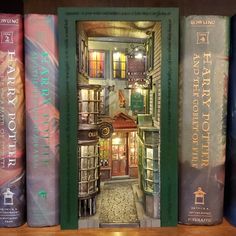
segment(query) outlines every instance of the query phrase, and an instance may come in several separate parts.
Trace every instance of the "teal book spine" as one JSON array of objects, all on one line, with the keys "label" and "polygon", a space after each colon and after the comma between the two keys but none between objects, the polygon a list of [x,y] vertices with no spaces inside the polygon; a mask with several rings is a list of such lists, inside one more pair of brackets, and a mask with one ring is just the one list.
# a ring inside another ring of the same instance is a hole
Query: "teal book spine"
[{"label": "teal book spine", "polygon": [[225,167],[226,131],[227,101],[228,71],[229,41],[229,17],[206,15],[193,15],[183,19],[181,38],[180,71],[180,108],[179,131],[180,131],[179,142],[179,223],[194,225],[214,225],[222,222],[223,218],[224,185]]}]

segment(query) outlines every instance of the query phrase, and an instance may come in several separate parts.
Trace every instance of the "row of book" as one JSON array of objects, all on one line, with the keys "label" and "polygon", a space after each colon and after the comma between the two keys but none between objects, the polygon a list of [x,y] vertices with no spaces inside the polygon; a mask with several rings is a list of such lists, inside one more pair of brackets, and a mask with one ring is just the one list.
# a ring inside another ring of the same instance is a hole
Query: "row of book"
[{"label": "row of book", "polygon": [[[0,227],[14,227],[22,225],[26,220],[28,225],[34,227],[59,225],[59,146],[58,67],[57,16],[51,15],[27,14],[24,18],[20,15],[6,14],[0,14],[0,104]],[[236,53],[236,18],[232,18],[231,25],[229,17],[217,16],[189,16],[184,19],[181,28],[180,78],[180,106],[179,115],[180,119],[179,138],[180,147],[179,158],[179,222],[184,224],[209,225],[220,223],[223,217],[223,203],[225,194],[225,213],[232,223],[236,224],[236,191],[234,187],[236,183],[235,165],[235,128],[236,84],[234,80],[236,65],[235,57]],[[226,142],[226,128],[228,118],[228,138]],[[225,189],[225,160],[227,164]],[[229,89],[228,94],[228,72],[230,72]],[[225,157],[226,143],[228,151],[227,159]],[[229,102],[227,117],[227,100]]]}]

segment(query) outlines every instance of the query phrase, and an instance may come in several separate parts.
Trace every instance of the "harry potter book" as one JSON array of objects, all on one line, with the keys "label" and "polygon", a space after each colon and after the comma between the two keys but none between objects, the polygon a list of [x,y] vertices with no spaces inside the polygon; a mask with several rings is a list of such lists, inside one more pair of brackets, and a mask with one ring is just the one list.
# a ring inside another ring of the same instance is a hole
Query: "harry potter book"
[{"label": "harry potter book", "polygon": [[26,116],[27,170],[27,222],[29,226],[37,227],[38,226],[49,226],[59,224],[59,216],[58,201],[59,197],[58,180],[59,148],[59,128],[58,91],[58,65],[57,42],[57,17],[54,15],[49,15],[27,14],[24,19],[25,33],[25,49],[26,81],[25,85],[26,89]]},{"label": "harry potter book", "polygon": [[22,225],[25,221],[25,141],[24,100],[23,49],[23,37],[22,16],[18,14],[0,14],[0,227],[16,227]]},{"label": "harry potter book", "polygon": [[227,130],[227,147],[226,164],[225,199],[225,206],[224,210],[225,216],[232,224],[236,225],[236,120],[235,116],[236,100],[236,58],[235,60],[236,54],[236,16],[233,16],[231,20],[231,32],[230,36],[231,42],[230,58],[229,75],[229,83],[228,106]]},{"label": "harry potter book", "polygon": [[204,225],[213,225],[222,222],[223,212],[224,180],[224,174],[226,138],[227,91],[228,73],[229,31],[229,18],[221,16],[210,16],[191,16],[184,18],[182,28],[180,76],[180,135],[179,142],[180,146],[179,159],[180,174],[179,191],[179,222],[183,224]]}]

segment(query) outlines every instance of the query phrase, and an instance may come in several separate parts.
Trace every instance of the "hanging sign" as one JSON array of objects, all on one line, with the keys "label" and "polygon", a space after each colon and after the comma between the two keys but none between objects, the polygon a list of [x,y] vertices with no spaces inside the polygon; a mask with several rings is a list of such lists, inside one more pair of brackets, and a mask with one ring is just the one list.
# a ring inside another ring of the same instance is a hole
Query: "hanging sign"
[{"label": "hanging sign", "polygon": [[100,138],[107,139],[111,137],[114,130],[112,124],[108,122],[102,122],[99,126],[98,130],[99,136]]}]

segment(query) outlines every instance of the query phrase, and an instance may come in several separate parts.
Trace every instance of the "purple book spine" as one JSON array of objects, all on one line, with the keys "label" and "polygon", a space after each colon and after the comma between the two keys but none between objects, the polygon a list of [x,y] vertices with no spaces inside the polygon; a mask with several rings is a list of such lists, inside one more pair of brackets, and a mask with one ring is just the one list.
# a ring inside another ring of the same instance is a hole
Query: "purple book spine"
[{"label": "purple book spine", "polygon": [[0,16],[0,227],[16,227],[22,225],[25,221],[25,143],[24,102],[24,94],[23,49],[23,41],[22,16],[18,14],[2,14]]},{"label": "purple book spine", "polygon": [[58,99],[58,70],[57,37],[57,16],[51,15],[27,14],[24,20],[25,32],[24,36],[25,42],[25,56],[26,72],[25,76],[26,82],[25,86],[26,94],[26,140],[27,146],[26,150],[27,154],[27,173],[26,177],[27,183],[27,222],[29,226],[35,227],[50,226],[59,224],[59,193],[58,184],[59,144],[59,122]]}]

